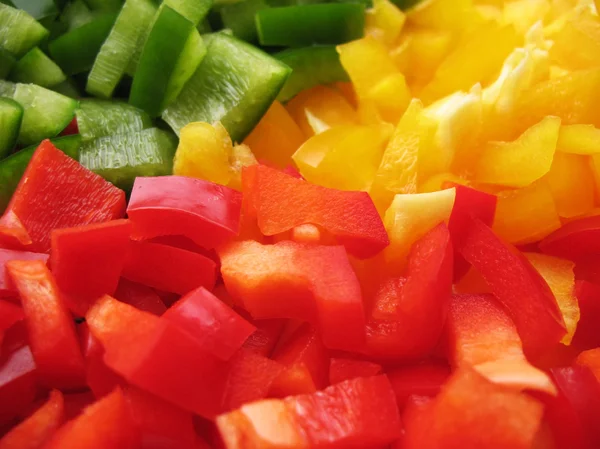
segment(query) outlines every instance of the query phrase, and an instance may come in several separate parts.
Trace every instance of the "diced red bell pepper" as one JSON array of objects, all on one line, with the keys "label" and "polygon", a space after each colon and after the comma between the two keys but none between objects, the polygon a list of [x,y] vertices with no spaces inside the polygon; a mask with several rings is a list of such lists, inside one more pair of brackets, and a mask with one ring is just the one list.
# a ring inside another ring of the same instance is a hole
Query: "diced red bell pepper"
[{"label": "diced red bell pepper", "polygon": [[1,345],[5,331],[12,327],[16,322],[23,320],[25,316],[23,312],[22,308],[10,302],[0,299],[0,345]]},{"label": "diced red bell pepper", "polygon": [[163,315],[164,319],[169,320],[192,336],[204,347],[215,356],[223,360],[229,360],[234,353],[240,348],[256,328],[244,319],[228,306],[203,287],[199,287],[186,295],[177,302]]},{"label": "diced red bell pepper", "polygon": [[64,412],[66,420],[70,420],[77,417],[87,407],[94,403],[97,399],[94,395],[92,391],[88,390],[78,393],[69,393],[64,395]]},{"label": "diced red bell pepper", "polygon": [[270,396],[279,397],[308,393],[325,388],[328,384],[328,369],[329,359],[328,354],[315,328],[308,323],[303,323],[290,337],[283,345],[277,348],[271,357],[283,366],[283,370],[273,383],[271,389]]},{"label": "diced red bell pepper", "polygon": [[448,228],[454,244],[454,278],[455,282],[463,277],[467,272],[469,268],[469,264],[461,254],[459,249],[467,235],[469,222],[474,218],[477,218],[490,227],[494,219],[497,201],[497,197],[493,195],[459,184],[451,183],[444,187],[454,187],[456,191],[455,199],[451,214],[448,223]]},{"label": "diced red bell pepper", "polygon": [[179,176],[163,176],[161,177],[137,177],[133,186],[127,212],[133,224],[133,234],[135,239],[146,239],[166,235],[183,235],[205,248],[213,248],[238,235],[242,197],[241,193],[227,187],[203,180]]},{"label": "diced red bell pepper", "polygon": [[441,388],[446,382],[450,375],[450,369],[448,365],[444,363],[439,363],[431,362],[425,364],[393,368],[387,371],[387,374],[395,394],[400,409],[404,408],[409,398],[414,395],[421,397],[434,397],[439,393]]},{"label": "diced red bell pepper", "polygon": [[600,346],[600,333],[598,327],[600,320],[600,285],[585,281],[576,281],[576,285],[575,290],[580,310],[580,318],[572,341],[572,345],[581,349],[592,349]]},{"label": "diced red bell pepper", "polygon": [[51,265],[57,284],[73,312],[81,316],[85,314],[94,301],[106,294],[112,295],[116,289],[126,259],[131,229],[131,222],[122,219],[103,223],[96,223],[79,227],[53,230],[51,236]]},{"label": "diced red bell pepper", "polygon": [[275,347],[284,328],[286,320],[282,319],[266,319],[262,320],[249,320],[256,327],[256,331],[247,339],[243,346],[243,347],[263,356],[269,357]]},{"label": "diced red bell pepper", "polygon": [[36,260],[31,261],[12,261],[7,263],[7,270],[18,290],[25,315],[29,341],[38,370],[40,379],[46,386],[63,389],[77,389],[85,384],[85,367],[73,321],[69,311],[61,298],[53,277],[43,261]]},{"label": "diced red bell pepper", "polygon": [[491,229],[479,220],[474,220],[469,224],[468,233],[460,249],[465,259],[477,269],[486,281],[495,296],[505,308],[514,322],[521,337],[526,354],[531,355],[540,354],[558,342],[566,333],[564,321],[556,300],[548,285],[531,264],[516,248],[500,239]]},{"label": "diced red bell pepper", "polygon": [[559,229],[548,236],[540,242],[539,247],[545,253],[575,261],[587,255],[592,255],[600,253],[600,216],[590,216],[566,223]]},{"label": "diced red bell pepper", "polygon": [[14,285],[6,271],[6,264],[12,260],[40,260],[45,263],[48,259],[48,254],[19,251],[4,249],[0,249],[0,297],[14,297],[18,295],[18,293]]},{"label": "diced red bell pepper", "polygon": [[4,214],[12,212],[19,218],[32,240],[31,251],[48,252],[50,248],[50,234],[53,229],[73,227],[86,224],[108,221],[122,217],[125,210],[125,193],[75,161],[53,146],[49,140],[45,140],[37,148]]},{"label": "diced red bell pepper", "polygon": [[229,365],[229,371],[223,399],[222,413],[241,407],[243,404],[266,398],[275,379],[281,374],[283,367],[279,363],[248,349],[242,348],[231,359]]},{"label": "diced red bell pepper", "polygon": [[[441,223],[416,242],[410,252],[408,263],[408,275],[405,282],[398,282],[390,278],[385,283],[392,282],[393,290],[383,287],[376,298],[374,310],[386,310],[389,317],[370,318],[367,327],[367,353],[378,358],[412,358],[425,356],[432,351],[441,336],[451,292],[453,253],[449,232],[445,224]],[[386,305],[376,304],[382,300]]]},{"label": "diced red bell pepper", "polygon": [[550,372],[558,390],[558,397],[544,398],[546,402],[546,416],[551,426],[557,449],[590,449],[600,447],[600,431],[598,424],[600,417],[600,385],[595,377],[587,367],[577,366],[554,368]]},{"label": "diced red bell pepper", "polygon": [[133,306],[140,310],[148,312],[158,316],[161,316],[167,309],[160,297],[152,288],[121,278],[114,293],[114,297],[120,301]]},{"label": "diced red bell pepper", "polygon": [[594,283],[600,283],[600,255],[588,255],[581,258],[578,258],[575,264],[574,271],[575,276],[576,280],[582,280]]},{"label": "diced red bell pepper", "polygon": [[212,289],[216,281],[216,265],[212,260],[200,254],[161,244],[131,241],[130,250],[122,274],[124,278],[158,289],[183,295],[200,286]]},{"label": "diced red bell pepper", "polygon": [[5,214],[0,217],[0,248],[20,250],[26,250],[27,246],[31,244],[32,240],[20,219],[17,216],[12,210],[8,210]]},{"label": "diced red bell pepper", "polygon": [[125,398],[121,389],[117,387],[114,391],[85,409],[81,415],[61,427],[44,447],[44,449],[73,449],[77,448],[96,449],[118,448],[123,449],[136,449],[140,447],[140,438],[138,429],[132,417]]},{"label": "diced red bell pepper", "polygon": [[274,245],[263,245],[255,241],[233,242],[220,250],[223,280],[230,294],[242,303],[254,318],[295,318],[318,323],[318,328],[324,343],[328,348],[353,350],[364,342],[365,322],[361,291],[358,280],[350,264],[345,249],[340,246],[319,246],[289,242],[281,242]]},{"label": "diced red bell pepper", "polygon": [[139,310],[107,296],[96,303],[85,317],[91,331],[102,343],[105,349],[104,360],[107,365],[130,383],[182,408],[208,418],[212,418],[220,411],[227,371],[227,365],[207,351],[198,341],[169,321]]},{"label": "diced red bell pepper", "polygon": [[193,425],[192,414],[137,388],[129,386],[123,391],[132,417],[140,432],[142,449],[193,449],[196,440],[196,436]]},{"label": "diced red bell pepper", "polygon": [[591,370],[600,383],[600,348],[596,348],[590,350],[584,351],[579,354],[576,359],[576,362],[578,365],[585,366]]},{"label": "diced red bell pepper", "polygon": [[65,415],[63,394],[60,391],[54,390],[50,393],[49,399],[38,409],[31,415],[0,439],[0,449],[39,449],[56,431],[63,422]]},{"label": "diced red bell pepper", "polygon": [[383,369],[381,365],[368,361],[340,358],[331,358],[329,368],[329,382],[331,385],[339,383],[343,381],[360,377],[370,377],[381,373]]},{"label": "diced red bell pepper", "polygon": [[459,366],[466,364],[472,367],[482,375],[493,382],[521,389],[534,389],[556,395],[556,389],[547,374],[530,364],[523,353],[522,343],[514,323],[492,295],[453,295],[450,304],[450,309],[446,326],[448,343],[449,359],[452,365]]},{"label": "diced red bell pepper", "polygon": [[357,449],[374,446],[384,446],[399,438],[401,431],[400,419],[394,395],[386,376],[377,376],[368,378],[358,378],[337,384],[322,391],[307,395],[293,396],[279,400],[275,399],[256,402],[242,406],[241,409],[217,417],[217,424],[227,449],[241,449],[249,447],[261,447],[273,449]]},{"label": "diced red bell pepper", "polygon": [[457,370],[443,387],[438,396],[420,410],[421,415],[407,427],[403,448],[410,449],[458,448],[463,449],[529,449],[539,427],[543,413],[543,405],[536,400],[522,393],[512,391],[503,386],[491,383],[471,369],[465,366]]},{"label": "diced red bell pepper", "polygon": [[262,233],[268,236],[275,235],[292,229],[297,226],[309,223],[318,225],[337,237],[340,244],[344,245],[350,254],[360,258],[370,258],[389,245],[389,239],[381,219],[368,193],[336,190],[312,184],[263,165],[254,165],[243,169],[243,191],[249,198],[247,205],[250,209],[246,213],[257,217],[259,227]]},{"label": "diced red bell pepper", "polygon": [[8,423],[23,412],[34,401],[36,393],[36,366],[29,346],[23,346],[13,351],[0,353],[0,426]]},{"label": "diced red bell pepper", "polygon": [[60,134],[61,136],[65,136],[70,135],[79,134],[79,130],[77,121],[76,117],[74,117]]}]

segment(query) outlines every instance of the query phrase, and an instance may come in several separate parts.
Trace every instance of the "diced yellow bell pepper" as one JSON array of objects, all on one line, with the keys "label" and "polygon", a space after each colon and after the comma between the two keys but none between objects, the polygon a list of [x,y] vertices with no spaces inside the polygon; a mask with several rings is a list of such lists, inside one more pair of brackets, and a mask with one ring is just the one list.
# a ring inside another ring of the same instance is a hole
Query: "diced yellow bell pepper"
[{"label": "diced yellow bell pepper", "polygon": [[567,153],[586,155],[600,153],[600,129],[599,129],[592,125],[580,124],[582,125],[567,125],[561,126],[557,146],[557,151]]},{"label": "diced yellow bell pepper", "polygon": [[418,193],[424,193],[433,192],[445,189],[447,183],[452,183],[464,185],[468,185],[470,183],[468,181],[452,173],[440,173],[429,178],[423,182],[419,184],[418,189]]},{"label": "diced yellow bell pepper", "polygon": [[392,133],[391,125],[355,126],[335,127],[316,135],[309,139],[298,149],[293,158],[300,172],[308,181],[328,187],[346,190],[368,190],[373,180],[382,156],[385,147]]},{"label": "diced yellow bell pepper", "polygon": [[372,9],[366,12],[366,34],[370,35],[381,40],[387,45],[391,45],[397,41],[403,28],[406,18],[405,14],[398,7],[388,0],[374,0]]},{"label": "diced yellow bell pepper", "polygon": [[258,162],[255,156],[249,147],[244,144],[234,145],[230,161],[232,172],[232,177],[227,186],[242,191],[242,171],[244,167],[246,167],[257,164]]},{"label": "diced yellow bell pepper", "polygon": [[292,163],[291,157],[296,150],[301,146],[305,139],[305,137],[294,120],[279,101],[275,101],[268,110],[249,136],[245,139],[244,143],[248,145],[257,158],[263,160],[267,160],[271,163],[280,168],[284,168]]},{"label": "diced yellow bell pepper", "polygon": [[411,100],[411,93],[406,83],[404,75],[398,72],[385,78],[371,88],[368,93],[367,98],[373,101],[383,119],[389,123],[395,124],[399,121]]},{"label": "diced yellow bell pepper", "polygon": [[475,176],[477,182],[500,185],[511,187],[524,187],[543,177],[550,169],[557,144],[561,121],[556,117],[548,117],[529,129],[513,142],[489,142],[482,153],[477,165]]},{"label": "diced yellow bell pepper", "polygon": [[173,174],[203,179],[227,186],[232,177],[232,170],[230,164],[230,160],[233,150],[232,142],[225,128],[218,122],[213,125],[202,122],[193,122],[181,129],[179,144],[174,159]]},{"label": "diced yellow bell pepper", "polygon": [[486,23],[464,37],[461,41],[439,66],[432,80],[421,92],[421,97],[426,104],[460,90],[467,91],[478,82],[485,83],[497,74],[506,58],[514,49],[518,43],[517,35],[512,25],[502,26],[492,23]]},{"label": "diced yellow bell pepper", "polygon": [[441,29],[462,30],[469,27],[473,22],[477,16],[472,0],[426,0],[419,3],[409,10],[407,14],[409,21],[413,24],[429,28]]},{"label": "diced yellow bell pepper", "polygon": [[585,10],[577,14],[575,14],[567,20],[562,28],[554,37],[554,44],[551,50],[551,56],[558,65],[572,70],[587,69],[600,67],[600,18],[596,15],[592,14],[589,10]]},{"label": "diced yellow bell pepper", "polygon": [[456,189],[453,188],[431,193],[411,194],[400,194],[395,196],[392,203],[385,213],[384,223],[390,239],[390,244],[384,251],[384,258],[388,264],[392,264],[400,272],[405,265],[407,257],[413,244],[435,226],[443,221],[448,221],[454,204]]},{"label": "diced yellow bell pepper", "polygon": [[575,264],[571,261],[537,253],[526,253],[526,257],[547,283],[555,297],[560,310],[565,322],[567,333],[562,339],[561,342],[566,345],[570,344],[575,333],[580,316],[580,310],[577,298],[575,297],[574,290],[575,279],[574,270]]},{"label": "diced yellow bell pepper", "polygon": [[524,36],[533,24],[546,16],[551,10],[551,6],[549,0],[514,0],[516,1],[506,2],[504,6],[503,17],[504,23],[515,25],[514,26],[518,34]]},{"label": "diced yellow bell pepper", "polygon": [[552,194],[559,216],[567,218],[584,215],[594,208],[594,178],[590,166],[589,157],[580,155],[557,152],[554,157],[550,171],[544,178]]},{"label": "diced yellow bell pepper", "polygon": [[354,108],[356,108],[358,103],[356,93],[353,84],[350,82],[336,82],[331,85],[334,89],[341,93],[350,105]]},{"label": "diced yellow bell pepper", "polygon": [[374,100],[364,98],[359,100],[357,111],[359,118],[361,124],[366,125],[380,125],[386,123],[381,114]]},{"label": "diced yellow bell pepper", "polygon": [[522,189],[502,192],[498,194],[498,202],[493,227],[494,231],[503,238],[514,244],[524,244],[534,242],[543,238],[560,227],[561,223],[556,209],[552,195],[547,185],[542,180]]},{"label": "diced yellow bell pepper", "polygon": [[340,92],[334,89],[324,86],[318,86],[301,92],[288,102],[286,107],[290,114],[298,125],[306,138],[313,136],[336,126],[353,125],[359,124],[359,118],[357,113]]}]

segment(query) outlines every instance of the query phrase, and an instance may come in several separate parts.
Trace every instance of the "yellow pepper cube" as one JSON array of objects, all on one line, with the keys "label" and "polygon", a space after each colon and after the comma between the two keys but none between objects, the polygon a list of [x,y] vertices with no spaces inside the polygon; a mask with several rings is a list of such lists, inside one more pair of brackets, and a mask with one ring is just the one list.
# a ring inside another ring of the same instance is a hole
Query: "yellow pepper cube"
[{"label": "yellow pepper cube", "polygon": [[371,35],[376,38],[381,40],[387,45],[391,45],[397,41],[401,33],[406,20],[406,15],[398,7],[388,0],[374,0],[372,9],[368,11],[366,17],[366,34]]},{"label": "yellow pepper cube", "polygon": [[476,18],[477,14],[472,0],[425,0],[418,3],[408,11],[407,18],[413,24],[429,28],[439,29],[462,30],[470,26]]},{"label": "yellow pepper cube", "polygon": [[385,78],[371,88],[368,93],[367,98],[373,101],[383,119],[389,123],[395,124],[399,121],[407,107],[411,99],[411,93],[406,83],[405,76],[401,73],[396,73]]},{"label": "yellow pepper cube", "polygon": [[517,1],[506,2],[504,6],[503,15],[503,19],[504,23],[510,23],[514,26],[518,34],[524,36],[534,23],[542,19],[551,11],[551,6],[549,0],[515,0]]},{"label": "yellow pepper cube", "polygon": [[579,124],[581,125],[569,125],[561,126],[557,146],[557,151],[567,153],[585,155],[600,153],[600,129],[599,129],[592,125]]},{"label": "yellow pepper cube", "polygon": [[577,14],[574,14],[565,22],[563,26],[554,37],[554,44],[551,49],[551,56],[557,65],[571,70],[588,69],[600,67],[600,18],[596,15],[592,14],[589,10],[584,10]]},{"label": "yellow pepper cube", "polygon": [[477,165],[475,177],[477,182],[513,187],[525,187],[544,176],[550,169],[557,144],[561,121],[556,117],[548,117],[529,129],[513,142],[489,142],[482,153]]}]

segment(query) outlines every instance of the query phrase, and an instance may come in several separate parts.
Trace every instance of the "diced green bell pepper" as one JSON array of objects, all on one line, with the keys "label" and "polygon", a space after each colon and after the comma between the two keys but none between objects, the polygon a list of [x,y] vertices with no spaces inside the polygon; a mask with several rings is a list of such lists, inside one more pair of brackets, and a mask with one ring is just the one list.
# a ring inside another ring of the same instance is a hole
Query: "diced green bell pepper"
[{"label": "diced green bell pepper", "polygon": [[57,64],[53,61],[43,52],[38,47],[34,47],[19,60],[15,64],[10,74],[10,79],[15,82],[28,83],[33,83],[45,87],[52,87],[58,85],[66,80],[66,76]]},{"label": "diced green bell pepper", "polygon": [[232,30],[234,36],[245,41],[253,43],[258,43],[258,36],[255,19],[256,14],[260,11],[269,7],[264,0],[245,0],[243,1],[224,5],[219,8],[223,25],[226,28]]},{"label": "diced green bell pepper", "polygon": [[0,47],[18,58],[25,54],[32,48],[36,46],[49,35],[49,31],[34,19],[31,15],[24,11],[0,3]]},{"label": "diced green bell pepper", "polygon": [[152,121],[150,117],[146,112],[126,103],[121,102],[91,99],[82,99],[76,112],[76,116],[78,125],[79,132],[84,140],[90,140],[96,138],[114,134],[130,133],[152,127]]},{"label": "diced green bell pepper", "polygon": [[0,97],[0,159],[6,157],[16,144],[23,116],[23,107],[18,103],[10,98]]}]

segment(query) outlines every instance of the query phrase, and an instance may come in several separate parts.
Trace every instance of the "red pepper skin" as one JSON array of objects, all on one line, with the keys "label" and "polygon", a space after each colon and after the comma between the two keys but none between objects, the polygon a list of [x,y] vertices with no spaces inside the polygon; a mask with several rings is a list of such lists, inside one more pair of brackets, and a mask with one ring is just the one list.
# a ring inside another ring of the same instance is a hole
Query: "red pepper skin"
[{"label": "red pepper skin", "polygon": [[133,186],[127,212],[133,224],[133,237],[138,240],[167,235],[182,235],[188,237],[201,247],[213,248],[236,236],[239,232],[240,215],[242,198],[241,193],[227,187],[203,180],[179,176],[165,176],[161,177],[137,177]]},{"label": "red pepper skin", "polygon": [[95,300],[106,294],[112,295],[117,287],[122,269],[125,263],[131,230],[131,222],[122,219],[103,223],[96,223],[79,227],[53,230],[51,236],[51,267],[58,286],[65,297],[74,313],[83,317]]},{"label": "red pepper skin", "polygon": [[200,254],[169,246],[155,243],[131,241],[128,255],[123,269],[122,276],[129,280],[161,290],[183,295],[201,286],[211,290],[214,286],[216,281],[216,265],[212,260]]},{"label": "red pepper skin", "polygon": [[53,146],[50,141],[45,140],[37,148],[4,214],[12,212],[19,218],[32,240],[30,251],[41,252],[48,252],[51,246],[50,234],[53,229],[68,228],[88,224],[108,221],[122,217],[125,210],[125,193],[78,163]]},{"label": "red pepper skin", "polygon": [[575,261],[585,256],[598,254],[600,251],[600,216],[592,216],[578,219],[565,224],[559,229],[548,236],[540,242],[539,247],[542,252],[559,257]]},{"label": "red pepper skin", "polygon": [[328,367],[329,359],[328,354],[315,328],[308,323],[304,323],[296,330],[284,344],[276,349],[272,356],[273,360],[281,364],[284,368],[280,375],[276,378],[271,388],[270,397],[282,397],[313,392],[325,388],[328,384]]},{"label": "red pepper skin", "polygon": [[32,243],[31,237],[29,235],[23,224],[17,216],[12,210],[10,210],[0,217],[0,248],[19,250],[26,251],[28,246]]},{"label": "red pepper skin", "polygon": [[339,383],[343,381],[360,377],[370,377],[380,374],[383,370],[381,365],[371,362],[359,360],[336,358],[331,358],[329,368],[329,382],[331,385]]},{"label": "red pepper skin", "polygon": [[322,246],[283,241],[273,245],[263,245],[255,241],[234,242],[220,250],[223,280],[228,291],[255,319],[272,318],[295,318],[316,323],[324,343],[330,349],[353,350],[364,343],[365,322],[362,298],[359,282],[349,262],[344,248],[340,246]]},{"label": "red pepper skin", "polygon": [[64,136],[70,135],[79,134],[79,130],[77,120],[75,116],[72,120],[59,135]]},{"label": "red pepper skin", "polygon": [[458,184],[452,183],[447,187],[455,187],[456,193],[453,208],[448,223],[448,228],[452,238],[454,246],[454,282],[460,280],[467,272],[469,268],[469,264],[461,254],[459,249],[467,235],[469,223],[473,218],[477,218],[488,226],[492,226],[495,214],[497,200],[496,196],[471,188]]},{"label": "red pepper skin", "polygon": [[7,263],[12,260],[39,260],[45,262],[49,259],[47,254],[5,249],[0,249],[0,297],[14,297],[19,295],[12,281],[8,275],[6,269]]},{"label": "red pepper skin", "polygon": [[77,389],[85,384],[85,366],[72,318],[66,306],[60,297],[56,284],[49,270],[41,260],[32,261],[12,261],[7,264],[7,270],[18,290],[25,315],[29,341],[41,381],[48,387],[64,389]]},{"label": "red pepper skin", "polygon": [[337,237],[338,242],[346,247],[349,253],[359,258],[368,258],[375,255],[389,245],[389,239],[381,219],[368,193],[336,190],[312,184],[264,165],[254,165],[243,169],[243,191],[248,197],[246,214],[257,217],[260,230],[265,235],[269,236],[279,234],[306,223],[318,225]]},{"label": "red pepper skin", "polygon": [[600,385],[594,375],[587,367],[575,365],[576,366],[556,368],[549,370],[558,390],[558,397],[545,397],[546,405],[546,416],[550,424],[556,445],[556,449],[592,449],[600,446],[600,431],[598,427],[600,416]]},{"label": "red pepper skin", "polygon": [[117,387],[113,392],[86,408],[81,415],[63,425],[43,447],[43,449],[76,449],[80,448],[93,449],[117,448],[122,449],[136,449],[140,447],[140,438],[138,430],[129,410],[126,400],[121,389]]},{"label": "red pepper skin", "polygon": [[386,376],[367,377],[348,380],[312,394],[293,396],[283,399],[264,400],[245,405],[239,409],[217,417],[217,424],[225,445],[226,449],[240,449],[251,447],[277,449],[354,449],[383,446],[388,444],[399,438],[401,430],[400,418],[394,396]]},{"label": "red pepper skin", "polygon": [[0,299],[0,347],[4,336],[4,332],[10,328],[16,323],[24,319],[25,316],[23,312],[22,308],[10,302]]},{"label": "red pepper skin", "polygon": [[407,281],[392,278],[385,280],[376,298],[372,316],[367,325],[367,338],[366,353],[371,356],[383,359],[416,358],[428,355],[435,347],[442,333],[451,291],[453,255],[452,245],[447,227],[442,222],[415,243],[409,255]]},{"label": "red pepper skin", "polygon": [[64,420],[64,400],[61,391],[53,390],[50,394],[49,399],[38,409],[31,415],[0,439],[0,449],[39,449],[57,430]]},{"label": "red pepper skin", "polygon": [[581,366],[585,366],[590,369],[600,383],[600,348],[596,348],[590,350],[584,351],[579,354],[576,359],[576,363]]},{"label": "red pepper skin", "polygon": [[0,426],[9,423],[16,417],[25,411],[30,404],[34,401],[36,393],[36,366],[29,346],[21,346],[13,351],[6,352],[4,346],[2,354],[0,354]]},{"label": "red pepper skin", "polygon": [[587,281],[576,281],[575,287],[575,291],[580,310],[580,319],[577,325],[577,328],[572,341],[572,345],[583,350],[595,348],[600,346],[600,332],[598,332],[598,324],[600,321],[600,285],[595,284]]},{"label": "red pepper skin", "polygon": [[509,390],[502,386],[493,384],[468,367],[462,367],[457,370],[443,387],[437,397],[418,410],[418,416],[414,416],[408,421],[403,448],[408,449],[526,449],[530,448],[540,424],[544,411],[542,403],[526,395]]},{"label": "red pepper skin", "polygon": [[163,315],[164,319],[169,320],[195,338],[200,345],[207,348],[215,356],[223,360],[229,360],[255,330],[257,329],[203,287],[199,287],[186,295],[177,302]]},{"label": "red pepper skin", "polygon": [[538,355],[559,342],[566,332],[565,325],[557,303],[548,285],[525,257],[513,246],[503,241],[487,226],[479,220],[472,220],[468,233],[460,250],[463,255],[483,277],[495,296],[507,311],[514,322],[521,337],[526,354],[532,356]]},{"label": "red pepper skin", "polygon": [[193,425],[192,414],[181,409],[151,394],[137,388],[130,386],[123,390],[132,418],[140,432],[142,449],[192,449],[196,440],[196,436]]},{"label": "red pepper skin", "polygon": [[435,397],[439,392],[450,376],[450,369],[448,365],[440,363],[425,363],[427,364],[393,368],[387,371],[387,374],[395,394],[400,409],[404,408],[410,397],[414,395],[422,397]]},{"label": "red pepper skin", "polygon": [[161,316],[167,309],[160,297],[152,288],[121,278],[115,292],[114,297],[120,301],[133,306],[140,310],[151,313],[157,316]]},{"label": "red pepper skin", "polygon": [[[243,347],[251,351],[264,356],[269,357],[273,351],[285,326],[286,320],[280,319],[275,319],[253,320],[248,316],[249,321],[256,327],[256,331],[245,341]],[[237,309],[240,313],[245,311]]]}]

